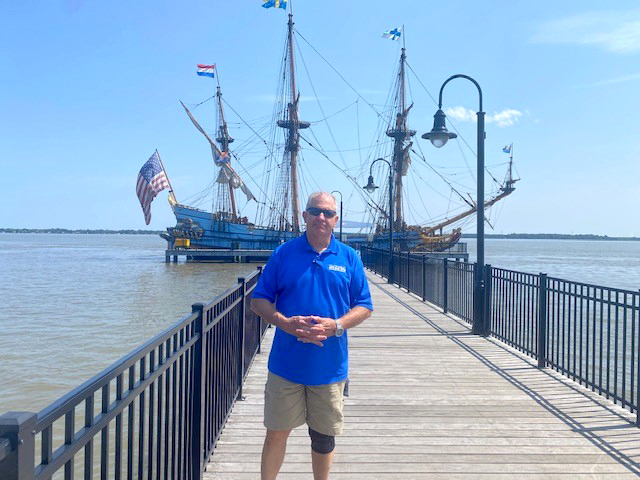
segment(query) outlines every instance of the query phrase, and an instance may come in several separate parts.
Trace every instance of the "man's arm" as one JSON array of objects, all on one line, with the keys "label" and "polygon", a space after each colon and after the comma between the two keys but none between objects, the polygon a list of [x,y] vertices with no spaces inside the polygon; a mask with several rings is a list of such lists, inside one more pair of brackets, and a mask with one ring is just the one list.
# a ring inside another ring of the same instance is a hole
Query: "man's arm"
[{"label": "man's arm", "polygon": [[310,321],[310,317],[297,316],[287,317],[278,311],[274,304],[263,298],[252,298],[250,306],[250,309],[264,320],[290,334],[307,343],[312,343],[319,346],[323,346],[322,341],[326,339],[325,328]]}]

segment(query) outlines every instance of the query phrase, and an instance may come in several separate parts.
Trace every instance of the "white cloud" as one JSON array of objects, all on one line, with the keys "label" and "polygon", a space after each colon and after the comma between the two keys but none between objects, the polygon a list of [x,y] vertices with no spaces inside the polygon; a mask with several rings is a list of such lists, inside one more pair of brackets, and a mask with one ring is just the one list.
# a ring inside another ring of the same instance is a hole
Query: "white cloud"
[{"label": "white cloud", "polygon": [[445,110],[446,116],[464,122],[475,121],[477,117],[476,112],[461,106],[455,106],[457,107],[452,107]]},{"label": "white cloud", "polygon": [[640,52],[640,9],[623,11],[609,11],[589,12],[569,17],[549,21],[542,24],[531,40],[535,43],[589,45],[597,46],[607,51],[618,54],[628,54]]},{"label": "white cloud", "polygon": [[[523,112],[511,108],[507,108],[499,112],[494,112],[494,115],[488,114],[485,115],[485,122],[490,123],[496,123],[497,126],[502,128],[511,126],[518,122],[519,118],[523,116]],[[445,114],[449,117],[459,121],[465,122],[476,121],[477,116],[475,111],[460,106],[445,109]]]}]

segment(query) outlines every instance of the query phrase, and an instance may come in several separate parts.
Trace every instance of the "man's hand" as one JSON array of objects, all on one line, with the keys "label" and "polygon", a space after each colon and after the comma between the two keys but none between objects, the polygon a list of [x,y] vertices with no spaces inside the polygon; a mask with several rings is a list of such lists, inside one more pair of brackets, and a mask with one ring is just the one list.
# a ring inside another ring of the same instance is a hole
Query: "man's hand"
[{"label": "man's hand", "polygon": [[336,328],[336,321],[327,317],[311,316],[306,317],[302,317],[308,326],[300,328],[296,332],[296,336],[298,336],[298,340],[307,343],[312,343],[319,346],[323,346],[322,341],[335,334]]},{"label": "man's hand", "polygon": [[287,325],[284,330],[297,337],[300,342],[309,343],[322,347],[323,345],[323,341],[327,339],[324,326],[322,324],[318,324],[313,320],[320,317],[306,316],[292,316],[287,319]]}]

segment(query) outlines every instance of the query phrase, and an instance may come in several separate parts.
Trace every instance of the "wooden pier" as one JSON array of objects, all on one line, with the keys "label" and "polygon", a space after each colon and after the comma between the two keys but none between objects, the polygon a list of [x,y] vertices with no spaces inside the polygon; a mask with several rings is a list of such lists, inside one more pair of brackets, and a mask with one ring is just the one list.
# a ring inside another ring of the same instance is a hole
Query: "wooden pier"
[{"label": "wooden pier", "polygon": [[[471,335],[468,324],[435,308],[368,272],[375,310],[371,318],[349,333],[350,351],[350,397],[345,400],[345,433],[338,437],[332,479],[392,480],[397,479],[631,479],[640,476],[640,429],[635,424],[635,415],[549,369],[538,369],[534,360],[494,339]],[[244,400],[236,402],[203,479],[259,479],[260,455],[264,433],[262,424],[263,390],[267,370],[266,363],[274,329],[269,329],[263,342],[262,353],[256,357],[243,388]],[[292,432],[280,479],[311,479],[310,447],[305,425]]]},{"label": "wooden pier", "polygon": [[202,262],[250,263],[253,262],[266,263],[274,250],[234,250],[212,249],[182,248],[173,248],[165,250],[165,263],[177,262],[179,257],[183,256],[187,262],[193,261]]}]

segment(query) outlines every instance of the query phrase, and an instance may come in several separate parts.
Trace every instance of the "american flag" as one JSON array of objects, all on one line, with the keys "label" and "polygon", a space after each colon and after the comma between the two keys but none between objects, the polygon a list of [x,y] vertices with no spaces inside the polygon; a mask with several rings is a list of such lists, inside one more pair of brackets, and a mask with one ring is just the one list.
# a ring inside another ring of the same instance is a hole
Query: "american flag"
[{"label": "american flag", "polygon": [[143,166],[139,173],[136,190],[145,216],[145,221],[148,226],[151,220],[150,206],[152,201],[159,192],[169,187],[168,179],[165,173],[157,152],[157,150]]}]

